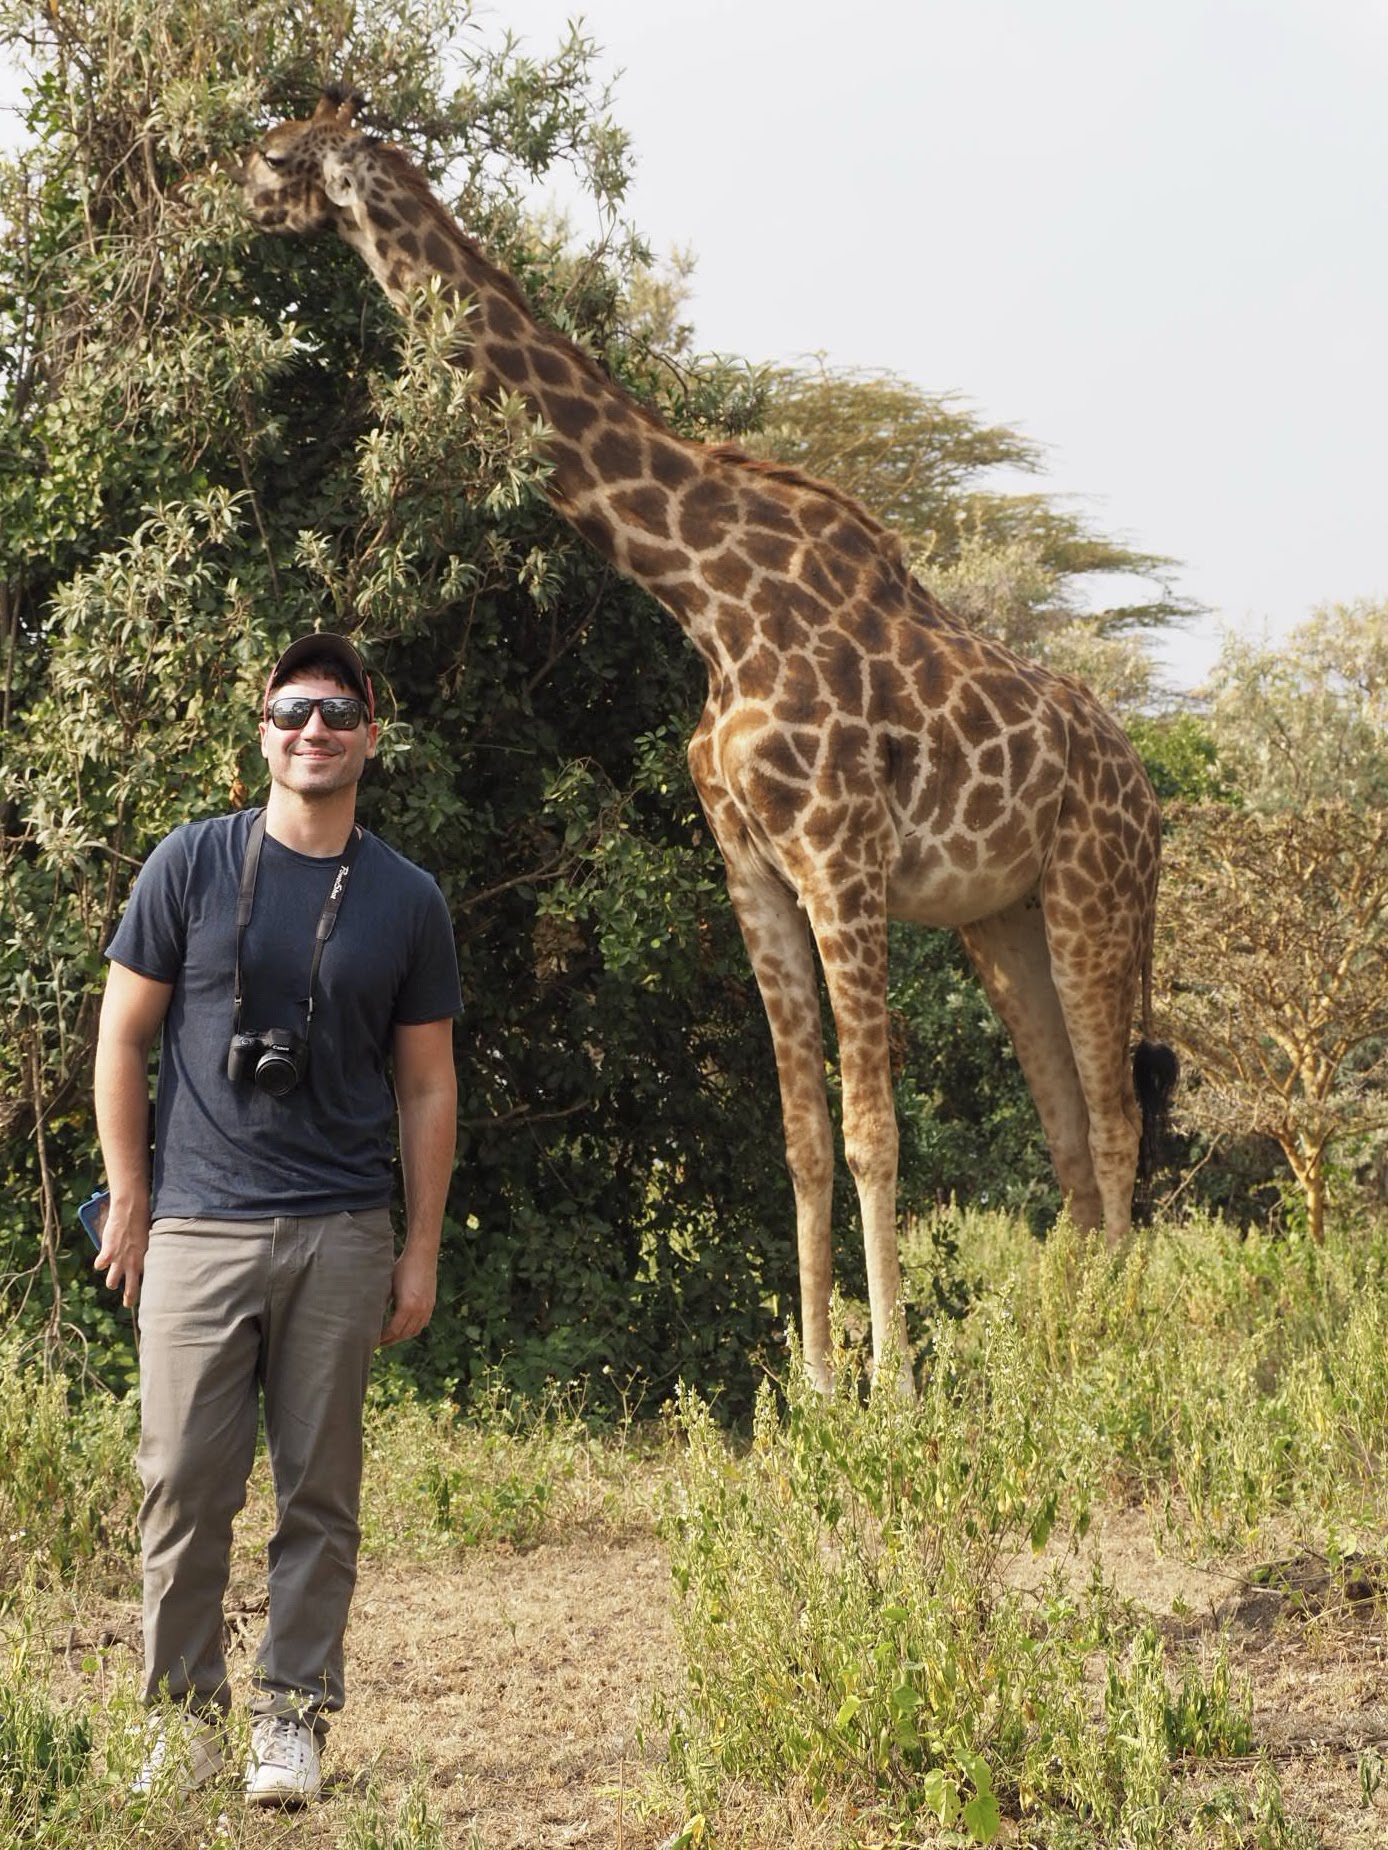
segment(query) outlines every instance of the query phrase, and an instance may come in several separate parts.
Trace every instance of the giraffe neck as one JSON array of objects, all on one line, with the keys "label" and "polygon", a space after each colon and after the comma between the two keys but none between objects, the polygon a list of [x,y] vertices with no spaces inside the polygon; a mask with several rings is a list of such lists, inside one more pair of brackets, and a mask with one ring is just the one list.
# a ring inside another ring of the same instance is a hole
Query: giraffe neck
[{"label": "giraffe neck", "polygon": [[397,149],[376,147],[388,185],[358,185],[355,210],[338,222],[341,235],[357,250],[390,300],[404,311],[417,292],[440,278],[448,292],[471,299],[468,360],[484,396],[518,393],[552,432],[544,451],[552,470],[544,488],[559,512],[619,571],[644,586],[669,610],[704,654],[719,653],[709,629],[712,600],[702,572],[707,558],[721,550],[737,524],[739,511],[733,466],[715,450],[680,439],[626,393],[564,335],[538,322],[514,282],[466,236]]}]

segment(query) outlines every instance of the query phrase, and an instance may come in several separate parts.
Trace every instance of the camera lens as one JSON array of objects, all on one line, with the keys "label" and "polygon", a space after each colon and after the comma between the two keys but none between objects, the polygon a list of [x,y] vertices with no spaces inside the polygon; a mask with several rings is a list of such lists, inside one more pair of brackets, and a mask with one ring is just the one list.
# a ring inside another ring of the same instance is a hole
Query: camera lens
[{"label": "camera lens", "polygon": [[298,1081],[299,1075],[295,1061],[288,1053],[272,1050],[263,1054],[256,1067],[254,1077],[255,1084],[266,1093],[275,1097],[282,1097],[294,1088]]}]

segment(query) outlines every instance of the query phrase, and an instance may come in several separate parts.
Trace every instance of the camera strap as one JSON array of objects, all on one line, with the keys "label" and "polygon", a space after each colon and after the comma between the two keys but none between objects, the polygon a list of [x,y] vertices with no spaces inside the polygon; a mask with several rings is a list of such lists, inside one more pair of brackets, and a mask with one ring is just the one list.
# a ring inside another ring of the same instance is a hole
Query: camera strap
[{"label": "camera strap", "polygon": [[[242,953],[244,936],[252,914],[261,853],[266,830],[266,810],[260,809],[252,824],[242,862],[236,914],[233,1033],[239,1033],[242,1002]],[[339,859],[337,871],[317,923],[307,996],[306,1034],[312,1018],[316,980],[324,948],[334,928],[362,836],[361,826],[355,824]]]}]

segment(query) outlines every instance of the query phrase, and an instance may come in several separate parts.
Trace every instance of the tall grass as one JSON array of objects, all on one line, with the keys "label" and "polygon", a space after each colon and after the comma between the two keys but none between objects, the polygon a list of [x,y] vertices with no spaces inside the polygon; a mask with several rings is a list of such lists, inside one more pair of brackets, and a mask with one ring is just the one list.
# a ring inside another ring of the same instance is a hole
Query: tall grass
[{"label": "tall grass", "polygon": [[[868,1388],[839,1313],[834,1397],[816,1395],[796,1365],[760,1395],[750,1447],[733,1444],[694,1395],[681,1403],[688,1453],[681,1498],[668,1524],[688,1685],[670,1717],[675,1766],[691,1806],[707,1810],[727,1781],[803,1789],[813,1803],[846,1802],[887,1843],[913,1841],[927,1816],[986,1844],[1010,1813],[1035,1842],[1152,1845],[1197,1841],[1204,1828],[1178,1771],[1189,1762],[1251,1752],[1251,1697],[1224,1657],[1171,1661],[1158,1631],[1124,1610],[1098,1573],[1079,1594],[1055,1575],[1035,1598],[1016,1591],[1005,1570],[1012,1555],[1044,1546],[1054,1529],[1079,1537],[1104,1504],[1145,1502],[1164,1531],[1204,1550],[1248,1543],[1289,1518],[1330,1546],[1384,1525],[1379,1473],[1388,1437],[1388,1322],[1382,1291],[1388,1248],[1382,1229],[1326,1247],[1238,1237],[1216,1223],[1160,1228],[1116,1257],[1063,1222],[1043,1245],[999,1217],[963,1217],[950,1240],[925,1236],[907,1259],[921,1301],[967,1300],[965,1316],[925,1327],[918,1402]],[[1221,1842],[1295,1843],[1268,1768]],[[940,1282],[928,1269],[956,1251],[977,1276]]]},{"label": "tall grass", "polygon": [[[688,1445],[683,1501],[668,1523],[688,1681],[683,1708],[671,1717],[673,1746],[692,1800],[705,1801],[723,1774],[775,1787],[799,1781],[816,1804],[847,1791],[859,1815],[901,1832],[932,1818],[986,1844],[998,1834],[1003,1807],[1016,1816],[1070,1814],[1139,1847],[1168,1844],[1174,1820],[1171,1760],[1185,1754],[1244,1754],[1251,1744],[1249,1695],[1219,1658],[1207,1678],[1189,1661],[1170,1679],[1161,1638],[1149,1627],[1115,1631],[1109,1592],[1099,1579],[1077,1598],[1054,1580],[1036,1601],[1005,1585],[1003,1556],[1048,1533],[1065,1471],[1026,1428],[1024,1351],[1013,1332],[1000,1331],[983,1356],[1000,1416],[985,1428],[951,1387],[955,1346],[944,1331],[921,1405],[909,1407],[891,1390],[859,1399],[847,1357],[840,1355],[840,1393],[824,1401],[795,1370],[788,1377],[783,1406],[769,1388],[759,1400],[751,1449],[739,1455],[693,1395],[681,1408]],[[1097,1660],[1104,1683],[1097,1715],[1091,1669]]]},{"label": "tall grass", "polygon": [[1016,1326],[1027,1382],[1019,1392],[1073,1490],[1075,1517],[1098,1492],[1153,1504],[1171,1531],[1204,1548],[1249,1544],[1273,1518],[1295,1518],[1332,1538],[1376,1521],[1381,1502],[1380,1473],[1388,1438],[1388,1230],[1381,1226],[1319,1247],[1308,1241],[1242,1236],[1215,1220],[1159,1227],[1116,1259],[1063,1222],[1042,1246],[996,1220],[977,1229],[989,1281],[966,1322],[960,1353],[980,1417],[991,1393],[986,1370],[975,1370],[999,1321]]},{"label": "tall grass", "polygon": [[135,1548],[134,1526],[140,1492],[133,1464],[139,1417],[133,1401],[118,1400],[103,1390],[82,1391],[67,1375],[46,1372],[31,1361],[28,1350],[14,1331],[0,1334],[0,1605],[20,1585],[58,1585],[82,1576],[113,1584],[125,1580]]},{"label": "tall grass", "polygon": [[598,1530],[608,1535],[650,1530],[668,1466],[669,1444],[655,1429],[644,1433],[630,1419],[595,1426],[588,1420],[580,1387],[553,1385],[536,1400],[515,1396],[493,1375],[476,1388],[465,1410],[450,1401],[424,1402],[412,1389],[395,1384],[373,1393],[367,1409],[363,1542],[368,1551],[398,1553],[504,1544],[518,1549]]},{"label": "tall grass", "polygon": [[[729,1437],[697,1396],[683,1395],[673,1429],[595,1431],[570,1390],[522,1406],[492,1385],[468,1411],[423,1401],[388,1376],[367,1409],[366,1547],[397,1556],[647,1530],[664,1505],[687,1682],[667,1714],[674,1773],[706,1843],[723,1794],[763,1788],[841,1822],[844,1843],[908,1846],[941,1829],[982,1844],[1004,1833],[1059,1850],[1108,1844],[1290,1847],[1299,1841],[1271,1768],[1197,1798],[1187,1768],[1256,1752],[1249,1691],[1217,1644],[1200,1660],[1179,1653],[1094,1570],[1087,1583],[1053,1570],[1029,1593],[1008,1570],[1016,1557],[1073,1540],[1114,1503],[1146,1505],[1163,1536],[1204,1551],[1246,1546],[1293,1526],[1321,1548],[1383,1545],[1382,1471],[1388,1428],[1388,1229],[1333,1232],[1326,1245],[1238,1236],[1214,1221],[1156,1228],[1115,1258],[1062,1223],[1043,1244],[1001,1216],[961,1215],[907,1244],[906,1262],[919,1302],[967,1307],[923,1324],[917,1402],[872,1390],[839,1315],[836,1395],[811,1393],[796,1365],[759,1396],[751,1435]],[[163,1837],[123,1802],[142,1744],[134,1675],[93,1659],[82,1698],[53,1696],[46,1638],[81,1590],[137,1595],[135,1407],[35,1369],[12,1336],[0,1341],[0,1843],[28,1847],[245,1841],[246,1824],[224,1790],[198,1795]],[[372,1793],[339,1815],[340,1841],[392,1850],[444,1841],[420,1785],[390,1801]]]}]

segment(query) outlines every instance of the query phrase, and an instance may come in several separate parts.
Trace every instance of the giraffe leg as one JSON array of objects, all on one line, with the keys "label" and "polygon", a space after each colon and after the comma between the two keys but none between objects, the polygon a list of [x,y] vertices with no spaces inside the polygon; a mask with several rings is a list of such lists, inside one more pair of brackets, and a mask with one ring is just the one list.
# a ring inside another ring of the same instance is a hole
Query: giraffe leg
[{"label": "giraffe leg", "polygon": [[915,1394],[907,1339],[896,1220],[897,1173],[899,1141],[888,1051],[887,976],[887,922],[884,908],[875,914],[863,908],[849,922],[839,920],[836,902],[820,910],[811,900],[809,910],[834,1015],[838,1041],[845,1154],[857,1186],[863,1230],[875,1366],[880,1370],[889,1349],[894,1351],[902,1394]]},{"label": "giraffe leg", "polygon": [[1090,979],[1081,986],[1070,983],[1059,970],[1056,978],[1089,1115],[1089,1150],[1102,1206],[1102,1222],[1109,1245],[1116,1245],[1129,1233],[1141,1135],[1141,1114],[1135,1098],[1129,1045],[1136,984],[1115,975],[1104,985]]},{"label": "giraffe leg", "polygon": [[1060,998],[1054,982],[1043,914],[1035,898],[1019,903],[990,918],[961,928],[961,938],[994,1008],[1007,1027],[1044,1130],[1061,1189],[1076,1225],[1089,1232],[1103,1221],[1104,1205],[1091,1157],[1089,1113]]},{"label": "giraffe leg", "polygon": [[1141,1135],[1141,1115],[1134,1089],[1130,1043],[1140,970],[1140,950],[1132,944],[1134,926],[1119,913],[1113,912],[1104,931],[1076,937],[1052,932],[1052,972],[1088,1113],[1089,1152],[1102,1209],[1102,1223],[1110,1246],[1119,1242],[1129,1233]]},{"label": "giraffe leg", "polygon": [[817,1387],[827,1393],[831,1387],[829,1313],[832,1276],[831,1220],[833,1173],[833,1141],[826,1096],[819,994],[807,920],[791,894],[777,882],[750,876],[728,858],[728,887],[770,1026],[778,1074],[787,1161],[795,1197],[804,1365]]}]

